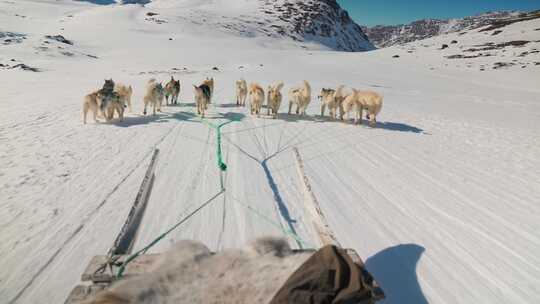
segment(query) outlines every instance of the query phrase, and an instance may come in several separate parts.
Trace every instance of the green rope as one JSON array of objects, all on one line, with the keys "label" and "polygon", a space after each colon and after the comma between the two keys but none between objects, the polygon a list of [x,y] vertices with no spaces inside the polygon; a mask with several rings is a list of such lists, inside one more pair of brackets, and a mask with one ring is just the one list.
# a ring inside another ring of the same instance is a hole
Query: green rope
[{"label": "green rope", "polygon": [[294,232],[291,230],[285,228],[281,225],[268,217],[254,208],[250,205],[242,202],[233,196],[231,194],[230,196],[233,200],[234,201],[239,204],[246,208],[247,210],[258,216],[267,222],[271,224],[280,230],[285,234],[291,237],[300,244],[302,244],[304,248],[315,248],[306,242],[299,236]]},{"label": "green rope", "polygon": [[[124,272],[128,264],[141,255],[144,254],[152,247],[173,231],[179,227],[198,212],[207,206],[226,191],[224,187],[223,174],[227,169],[227,166],[223,159],[222,148],[222,138],[221,129],[228,124],[240,121],[237,119],[233,119],[222,123],[218,125],[212,123],[204,118],[200,118],[201,122],[216,130],[217,138],[216,148],[217,164],[220,170],[220,191],[215,195],[168,230],[163,233],[146,246],[138,251],[130,255],[120,266],[116,277],[118,279],[122,278]],[[278,223],[258,211],[249,205],[243,203],[237,199],[231,196],[233,200],[242,205],[250,211],[279,229],[285,234],[290,236],[298,242],[308,248],[313,248],[309,245],[294,232],[283,227]]]},{"label": "green rope", "polygon": [[233,122],[237,122],[239,120],[230,120],[226,122],[216,125],[201,117],[201,121],[207,125],[215,130],[216,130],[217,143],[216,148],[217,163],[219,168],[222,172],[227,170],[227,166],[224,161],[223,159],[222,148],[222,138],[221,129],[225,126]]},{"label": "green rope", "polygon": [[167,236],[169,234],[180,226],[184,223],[190,218],[212,202],[218,197],[226,191],[222,189],[222,190],[215,195],[196,209],[173,226],[168,230],[160,235],[149,244],[140,250],[134,253],[127,258],[121,265],[117,274],[117,279],[121,278],[128,264],[142,254],[144,254],[152,247]]}]

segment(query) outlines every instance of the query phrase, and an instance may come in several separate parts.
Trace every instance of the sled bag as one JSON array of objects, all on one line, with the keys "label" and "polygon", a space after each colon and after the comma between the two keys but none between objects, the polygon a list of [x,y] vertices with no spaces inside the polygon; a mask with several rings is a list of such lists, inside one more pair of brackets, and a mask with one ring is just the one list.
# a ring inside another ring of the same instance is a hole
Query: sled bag
[{"label": "sled bag", "polygon": [[373,278],[362,266],[355,264],[346,251],[335,246],[325,246],[312,255],[309,259],[294,272],[273,298],[269,304],[362,304],[375,303],[378,299],[374,291]]}]

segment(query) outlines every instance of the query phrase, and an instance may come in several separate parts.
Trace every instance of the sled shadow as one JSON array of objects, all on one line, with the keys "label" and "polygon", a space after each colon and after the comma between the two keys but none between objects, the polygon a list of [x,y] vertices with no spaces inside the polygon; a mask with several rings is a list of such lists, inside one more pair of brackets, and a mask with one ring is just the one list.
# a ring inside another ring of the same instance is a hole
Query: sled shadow
[{"label": "sled shadow", "polygon": [[376,127],[377,128],[393,131],[405,132],[420,133],[429,134],[424,132],[424,130],[407,124],[402,123],[386,122],[377,122]]},{"label": "sled shadow", "polygon": [[234,121],[239,121],[243,120],[246,116],[245,114],[236,112],[226,112],[228,113],[223,113],[222,116],[223,118]]},{"label": "sled shadow", "polygon": [[184,103],[178,102],[180,103],[174,104],[164,105],[164,107],[174,107],[172,108],[177,107],[196,107],[196,104],[194,103]]},{"label": "sled shadow", "polygon": [[322,120],[320,116],[317,117],[308,115],[299,116],[301,115],[283,113],[279,113],[278,118],[280,120],[291,122],[307,121],[314,122],[324,122],[327,121],[323,119]]},{"label": "sled shadow", "polygon": [[125,128],[130,127],[149,124],[152,123],[159,123],[166,122],[168,117],[167,115],[159,114],[155,115],[149,115],[143,116],[143,115],[132,117],[134,116],[126,116],[123,121],[116,120],[116,119],[110,123],[112,125]]},{"label": "sled shadow", "polygon": [[215,106],[219,108],[242,108],[242,106],[240,106],[235,103],[232,103],[228,104],[216,104]]},{"label": "sled shadow", "polygon": [[94,4],[103,5],[107,5],[114,4],[117,2],[114,0],[79,0],[79,1],[92,3]]},{"label": "sled shadow", "polygon": [[426,248],[416,244],[403,244],[397,246],[391,247],[379,252],[366,260],[365,266],[373,276],[385,293],[386,299],[381,303],[404,303],[427,304],[428,302],[423,293],[416,272],[417,264]]},{"label": "sled shadow", "polygon": [[171,114],[172,117],[177,120],[188,122],[200,123],[201,122],[199,117],[200,116],[192,112],[188,112],[180,111],[181,112],[176,112]]}]

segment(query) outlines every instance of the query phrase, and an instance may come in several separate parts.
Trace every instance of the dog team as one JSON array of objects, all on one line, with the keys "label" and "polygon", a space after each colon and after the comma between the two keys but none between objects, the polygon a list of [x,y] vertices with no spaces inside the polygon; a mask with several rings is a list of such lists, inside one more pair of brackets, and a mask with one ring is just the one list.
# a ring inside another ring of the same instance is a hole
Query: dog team
[{"label": "dog team", "polygon": [[[347,93],[343,85],[335,89],[323,88],[318,97],[321,101],[321,116],[324,117],[327,108],[331,118],[343,120],[345,115],[354,114],[354,124],[361,124],[364,110],[371,126],[376,127],[376,118],[382,109],[383,97],[375,91],[351,89],[353,91]],[[88,111],[92,111],[95,123],[100,114],[108,121],[114,118],[115,112],[121,121],[123,120],[125,107],[132,111],[131,99],[133,92],[133,88],[107,79],[102,88],[85,96],[83,106],[83,120],[86,125]],[[242,79],[236,82],[236,105],[244,107],[249,100],[250,114],[260,116],[265,100],[266,104],[267,115],[276,119],[283,99],[281,91],[284,86],[283,82],[268,86],[266,98],[264,88],[256,83],[247,84],[246,80]],[[152,114],[160,113],[164,98],[167,105],[177,105],[181,89],[180,81],[171,77],[170,81],[164,86],[153,78],[148,81],[144,98],[144,107],[143,114],[146,115],[148,107],[152,107]],[[290,115],[294,106],[296,115],[304,116],[311,101],[312,90],[310,84],[304,80],[301,85],[290,89],[288,95],[289,101],[288,114]],[[197,114],[204,118],[214,92],[214,78],[207,78],[199,85],[194,85],[194,93],[197,110]]]}]

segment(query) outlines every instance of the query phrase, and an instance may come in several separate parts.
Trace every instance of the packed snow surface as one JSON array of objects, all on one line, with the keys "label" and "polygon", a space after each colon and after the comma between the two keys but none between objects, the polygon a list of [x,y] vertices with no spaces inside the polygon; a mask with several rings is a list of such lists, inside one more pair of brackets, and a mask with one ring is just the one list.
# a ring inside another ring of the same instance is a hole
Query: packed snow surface
[{"label": "packed snow surface", "polygon": [[[384,303],[540,303],[540,296],[540,66],[533,64],[538,53],[531,53],[525,69],[517,65],[499,69],[487,68],[499,61],[511,61],[524,50],[534,52],[538,41],[487,57],[471,58],[473,69],[463,62],[444,58],[459,51],[459,44],[440,51],[440,45],[455,37],[443,36],[409,46],[359,53],[299,49],[291,40],[238,36],[191,22],[182,6],[168,7],[172,1],[155,1],[147,5],[97,5],[84,1],[0,1],[0,105],[0,303],[63,303],[92,256],[106,253],[123,225],[155,148],[161,149],[153,190],[135,246],[138,250],[219,192],[219,172],[216,165],[216,133],[194,115],[192,86],[211,76],[216,80],[214,103],[209,108],[208,120],[215,123],[237,120],[223,128],[223,155],[229,169],[223,176],[226,192],[152,249],[152,253],[164,251],[183,238],[203,241],[212,251],[243,246],[250,240],[264,235],[287,236],[293,247],[317,247],[319,243],[304,205],[306,197],[292,148],[299,148],[312,187],[328,222],[342,245],[357,250],[388,296]],[[236,108],[234,81],[241,78],[266,86],[280,80],[286,83],[283,94],[306,78],[314,91],[307,118],[287,114],[287,97],[278,119],[250,116],[247,108]],[[384,95],[384,104],[376,129],[320,118],[317,95],[321,88],[341,85],[378,91]],[[105,77],[134,87],[134,110],[121,122],[82,124],[82,97],[101,86]],[[165,82],[173,75],[182,82],[181,104],[150,117],[141,115],[145,83],[152,77]],[[456,38],[465,44],[502,43],[512,40],[533,40],[540,26],[536,20],[510,25],[500,37],[471,32]],[[210,5],[215,1],[183,1],[185,6]],[[289,237],[293,230],[302,241]],[[74,44],[65,43],[58,34]]]}]

